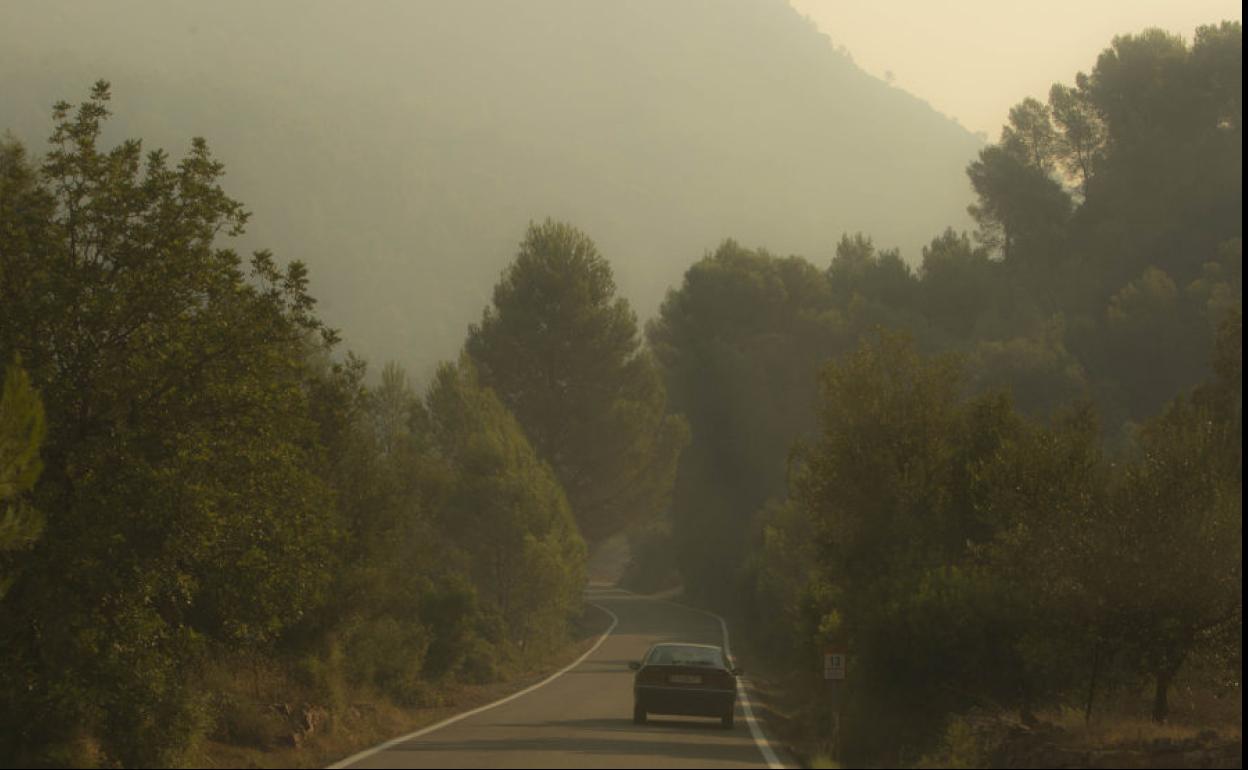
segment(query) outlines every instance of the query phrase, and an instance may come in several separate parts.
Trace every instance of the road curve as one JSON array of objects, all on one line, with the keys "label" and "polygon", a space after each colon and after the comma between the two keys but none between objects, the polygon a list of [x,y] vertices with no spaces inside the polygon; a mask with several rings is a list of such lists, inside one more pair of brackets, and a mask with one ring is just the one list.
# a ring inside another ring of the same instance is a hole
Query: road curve
[{"label": "road curve", "polygon": [[761,767],[769,766],[743,714],[743,704],[739,698],[736,729],[723,730],[718,720],[653,716],[645,726],[632,724],[632,674],[626,663],[639,659],[649,645],[663,640],[723,644],[723,630],[718,618],[689,608],[611,588],[591,588],[587,599],[612,613],[619,622],[601,644],[576,665],[530,690],[460,718],[352,757],[333,767],[371,768],[578,767],[697,767],[720,768]]}]

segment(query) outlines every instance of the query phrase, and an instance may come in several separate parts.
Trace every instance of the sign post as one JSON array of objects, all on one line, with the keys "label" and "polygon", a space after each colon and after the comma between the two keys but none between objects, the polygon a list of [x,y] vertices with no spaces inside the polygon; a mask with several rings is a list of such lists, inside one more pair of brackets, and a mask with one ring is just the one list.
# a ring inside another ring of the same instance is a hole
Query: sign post
[{"label": "sign post", "polygon": [[843,687],[847,672],[847,654],[842,651],[832,650],[825,650],[823,658],[823,676],[829,687],[832,712],[832,731],[831,750],[833,759],[839,759],[840,751],[840,741],[839,737],[841,701],[843,696]]},{"label": "sign post", "polygon": [[831,651],[824,652],[824,679],[830,681],[843,681],[846,677],[847,657],[843,652]]}]

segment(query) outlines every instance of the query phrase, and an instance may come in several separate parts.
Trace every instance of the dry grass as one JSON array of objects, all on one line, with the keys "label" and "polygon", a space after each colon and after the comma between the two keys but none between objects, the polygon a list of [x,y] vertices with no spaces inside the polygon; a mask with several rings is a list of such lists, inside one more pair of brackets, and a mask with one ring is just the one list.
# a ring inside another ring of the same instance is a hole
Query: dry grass
[{"label": "dry grass", "polygon": [[1111,714],[1096,716],[1089,722],[1085,723],[1083,712],[1076,709],[1069,708],[1056,712],[1041,713],[1039,719],[1056,725],[1068,733],[1072,741],[1080,745],[1104,747],[1149,745],[1159,741],[1181,742],[1214,732],[1220,740],[1229,742],[1242,739],[1242,722],[1238,720],[1190,722],[1172,720],[1161,725],[1148,718],[1133,715]]},{"label": "dry grass", "polygon": [[[328,722],[297,748],[291,744],[290,732],[285,721],[262,696],[284,683],[273,672],[260,672],[258,686],[253,672],[240,672],[228,687],[231,692],[256,690],[261,697],[254,697],[251,710],[244,709],[239,721],[241,725],[229,740],[205,740],[191,756],[191,766],[210,768],[235,767],[239,768],[322,767],[377,744],[496,700],[538,682],[580,655],[593,643],[606,627],[606,619],[600,612],[589,607],[574,629],[573,642],[506,680],[485,685],[455,685],[436,691],[437,707],[403,708],[377,693],[358,688],[348,689],[340,695],[347,706],[331,713]],[[288,696],[285,700],[299,702],[297,698]]]},{"label": "dry grass", "polygon": [[[1035,729],[1023,727],[1014,711],[953,718],[942,746],[916,761],[901,760],[904,767],[989,767],[1003,758],[1023,762],[1014,766],[1045,766],[1044,763],[1091,761],[1102,762],[1094,766],[1162,767],[1182,750],[1191,766],[1243,766],[1235,758],[1242,744],[1242,698],[1238,687],[1228,687],[1206,672],[1194,671],[1177,684],[1171,694],[1171,719],[1165,724],[1154,723],[1149,716],[1151,692],[1146,686],[1124,687],[1100,699],[1090,722],[1085,723],[1083,710],[1071,707],[1038,712],[1040,724]],[[751,661],[747,648],[745,663],[754,686],[756,710],[766,722],[770,733],[785,744],[790,754],[800,759],[805,767],[835,767],[835,751],[813,722],[799,685],[774,671],[759,670],[761,656]],[[1026,762],[1039,760],[1041,765],[1027,765]]]},{"label": "dry grass", "polygon": [[1038,715],[1041,720],[1058,726],[1068,733],[1072,742],[1091,747],[1144,746],[1164,741],[1181,742],[1216,733],[1219,742],[1242,741],[1242,692],[1238,684],[1229,680],[1225,668],[1206,662],[1196,661],[1181,672],[1169,695],[1170,710],[1167,722],[1159,724],[1151,720],[1152,690],[1148,681],[1112,690],[1097,700],[1090,722],[1085,722],[1083,710],[1075,708],[1056,709]]}]

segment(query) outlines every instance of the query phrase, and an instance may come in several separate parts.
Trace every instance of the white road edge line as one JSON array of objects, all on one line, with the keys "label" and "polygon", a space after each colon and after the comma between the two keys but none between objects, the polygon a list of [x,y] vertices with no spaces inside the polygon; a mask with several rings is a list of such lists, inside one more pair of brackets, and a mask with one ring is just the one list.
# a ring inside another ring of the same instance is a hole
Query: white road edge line
[{"label": "white road edge line", "polygon": [[[785,768],[784,764],[779,758],[753,712],[751,701],[748,694],[748,688],[744,681],[738,678],[738,691],[740,695],[747,723],[749,727],[753,738],[769,768]],[[702,611],[718,619],[722,630],[724,641],[724,650],[731,659],[731,654],[728,629],[725,620],[717,614],[702,609]]]},{"label": "white road edge line", "polygon": [[329,766],[329,769],[344,768],[396,745],[423,736],[470,717],[517,699],[548,684],[582,663],[600,647],[618,625],[618,617],[607,608],[593,602],[586,602],[611,616],[611,624],[592,647],[574,661],[545,679],[520,691],[496,701],[452,717],[416,731],[393,739],[353,755]]},{"label": "white road edge line", "polygon": [[[787,768],[779,757],[754,714],[745,683],[738,677],[738,689],[746,719],[754,741],[768,767],[774,769]],[[716,619],[720,624],[724,642],[723,646],[726,653],[731,657],[730,638],[726,622],[723,617],[711,611],[666,599],[657,599],[659,601],[688,610],[696,611]],[[618,589],[642,598],[650,598],[622,589]]]}]

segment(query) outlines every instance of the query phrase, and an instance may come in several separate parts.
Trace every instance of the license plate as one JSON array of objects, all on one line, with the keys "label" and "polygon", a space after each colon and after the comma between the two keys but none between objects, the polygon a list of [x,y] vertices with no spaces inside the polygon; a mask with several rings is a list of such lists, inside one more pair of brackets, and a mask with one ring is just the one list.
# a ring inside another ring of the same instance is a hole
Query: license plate
[{"label": "license plate", "polygon": [[669,682],[676,684],[702,684],[702,677],[698,675],[671,675],[669,678]]}]

